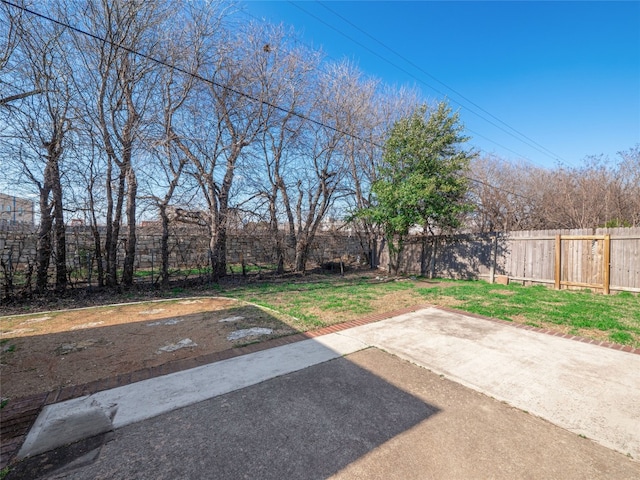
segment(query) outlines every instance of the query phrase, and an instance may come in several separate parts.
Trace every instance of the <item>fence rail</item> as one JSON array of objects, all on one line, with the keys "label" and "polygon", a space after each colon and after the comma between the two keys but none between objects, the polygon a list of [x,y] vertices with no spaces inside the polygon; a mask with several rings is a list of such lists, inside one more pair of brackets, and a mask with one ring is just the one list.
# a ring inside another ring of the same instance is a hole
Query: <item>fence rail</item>
[{"label": "fence rail", "polygon": [[[400,272],[454,278],[484,278],[493,283],[499,277],[513,281],[551,285],[562,288],[583,287],[614,291],[640,292],[640,228],[618,228],[614,229],[552,230],[423,237],[410,238],[400,262]],[[0,229],[0,296],[6,296],[17,289],[35,263],[37,232],[23,228]],[[239,232],[228,237],[228,263],[268,268],[277,264],[274,239],[266,232]],[[171,236],[170,267],[178,279],[192,271],[204,272],[208,266],[208,237],[200,233],[181,232]],[[93,250],[93,241],[87,229],[71,228],[67,235],[67,259],[71,284],[77,286],[91,285],[95,280],[96,259]],[[321,232],[311,247],[311,262],[317,264],[347,258],[353,262],[361,262],[365,256],[357,234]],[[152,231],[141,230],[138,243],[135,266],[138,282],[153,282],[158,279],[160,257],[160,236]],[[380,257],[380,268],[388,267],[388,251],[384,249]],[[558,235],[562,246],[557,249]],[[119,259],[125,253],[121,248]],[[604,245],[608,235],[609,245]]]},{"label": "fence rail", "polygon": [[[497,276],[506,277],[511,281],[546,284],[561,288],[583,287],[596,289],[605,293],[609,291],[626,291],[640,293],[640,228],[613,228],[606,229],[552,230],[460,235],[412,238],[407,243],[400,264],[400,270],[407,273],[456,278],[482,278],[494,282]],[[387,251],[382,254],[381,267],[387,268],[389,259]]]}]

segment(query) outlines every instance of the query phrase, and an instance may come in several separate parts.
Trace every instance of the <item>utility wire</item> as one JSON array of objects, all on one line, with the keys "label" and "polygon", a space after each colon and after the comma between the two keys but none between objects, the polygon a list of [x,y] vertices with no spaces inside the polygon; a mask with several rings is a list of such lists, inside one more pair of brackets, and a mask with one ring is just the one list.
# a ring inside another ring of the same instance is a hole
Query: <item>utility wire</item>
[{"label": "utility wire", "polygon": [[[423,80],[416,77],[410,72],[351,37],[332,25],[326,22],[319,17],[289,0],[289,3],[300,10],[338,33],[357,45],[358,45],[400,71],[408,75],[446,98],[447,94],[427,83]],[[512,136],[514,135],[498,125],[484,117],[468,107],[454,100],[451,100],[456,104],[465,109],[499,129]],[[519,153],[481,135],[468,129],[471,132],[478,135],[503,148],[517,155],[530,161],[526,156]],[[534,146],[527,144],[531,147],[548,156],[547,152],[542,151]],[[513,137],[521,141],[523,140]]]},{"label": "utility wire", "polygon": [[547,155],[555,159],[559,159],[558,155],[537,142],[528,136],[516,129],[471,100],[461,93],[452,87],[446,84],[401,54],[356,25],[352,22],[329,7],[323,1],[317,0],[315,1],[329,11],[380,45],[421,72],[460,97],[484,113],[488,115],[517,134],[549,153]]},{"label": "utility wire", "polygon": [[525,199],[529,201],[535,201],[531,197],[521,194],[499,187],[492,185],[487,182],[471,177],[462,174],[462,177],[472,182],[500,191],[507,193],[511,195]]},{"label": "utility wire", "polygon": [[[475,136],[480,137],[502,148],[503,149],[512,153],[523,159],[531,161],[530,159],[518,152],[495,141],[475,131],[465,127],[467,131],[474,134]],[[486,150],[476,147],[480,151],[489,154]]]},{"label": "utility wire", "polygon": [[[25,7],[11,2],[7,0],[0,0],[1,2],[35,16],[63,27],[80,34],[122,49],[128,52],[146,59],[170,69],[174,70],[204,82],[227,90],[261,104],[266,105],[287,114],[291,114],[314,124],[328,129],[382,149],[385,147],[371,140],[364,139],[352,133],[346,132],[299,113],[294,110],[290,110],[260,99],[228,86],[206,78],[200,75],[168,63],[162,60],[135,50],[131,48],[91,33]],[[486,182],[465,175],[461,175],[468,180],[477,183],[517,196],[531,200],[527,197],[492,185]]]},{"label": "utility wire", "polygon": [[[496,145],[501,148],[512,153],[521,158],[528,160],[533,163],[531,159],[528,159],[525,155],[502,144],[486,136],[467,127],[465,127],[465,130],[474,135],[482,138],[491,143]],[[241,13],[251,18],[260,22],[265,22],[265,18],[261,19],[252,14],[245,10],[242,10]],[[320,70],[327,75],[333,76],[332,72],[322,69]],[[490,153],[478,147],[474,147],[479,151],[488,154]],[[337,63],[337,60],[329,55],[326,56]],[[301,43],[309,48],[313,48],[307,44]],[[409,72],[405,72],[414,78]],[[447,96],[440,92],[443,95]],[[420,80],[416,78],[416,80]]]},{"label": "utility wire", "polygon": [[[522,142],[541,153],[555,160],[559,160],[559,156],[555,154],[543,146],[536,142],[498,118],[441,81],[408,59],[375,38],[365,31],[319,1],[318,2],[323,7],[346,22],[350,25],[393,53],[406,62],[426,75],[453,92],[466,101],[504,125],[513,131],[509,131],[465,105],[453,100],[457,104],[502,131]],[[377,57],[443,96],[448,97],[445,93],[421,79],[417,77],[410,72],[365,45],[301,6],[296,4],[291,0],[287,2],[304,13],[320,22]],[[517,132],[516,133],[528,141],[522,139],[515,136],[513,132]]]},{"label": "utility wire", "polygon": [[188,71],[180,67],[168,63],[162,60],[147,54],[143,53],[121,44],[107,39],[68,24],[22,6],[13,3],[7,0],[0,0],[3,3],[35,16],[56,24],[75,32],[81,34],[124,50],[135,55],[151,61],[217,87],[221,88],[253,101],[267,106],[287,114],[291,114],[314,124],[331,130],[337,133],[351,137],[364,142],[368,141],[354,134],[344,131],[302,114],[294,110],[290,110],[236,89],[213,80],[204,77],[196,73]]}]

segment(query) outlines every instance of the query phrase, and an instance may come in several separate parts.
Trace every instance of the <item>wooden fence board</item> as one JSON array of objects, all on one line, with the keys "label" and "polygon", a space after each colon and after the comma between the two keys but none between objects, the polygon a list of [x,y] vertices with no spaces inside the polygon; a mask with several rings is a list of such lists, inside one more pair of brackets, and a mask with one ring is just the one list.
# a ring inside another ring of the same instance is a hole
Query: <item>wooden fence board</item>
[{"label": "wooden fence board", "polygon": [[[433,271],[436,276],[456,278],[483,278],[490,279],[492,275],[505,275],[515,280],[534,283],[555,284],[556,235],[562,235],[561,279],[565,287],[583,287],[598,285],[603,289],[607,279],[604,266],[606,253],[604,235],[610,235],[609,282],[611,290],[626,290],[640,293],[640,228],[593,229],[527,231],[496,234],[459,235],[452,237],[439,237]],[[427,251],[416,250],[422,240],[408,241],[403,268],[407,273],[420,273],[420,263],[425,261],[426,254],[431,262],[433,241],[429,239]]]},{"label": "wooden fence board", "polygon": [[599,229],[595,231],[598,234],[610,233],[611,237],[611,255],[610,259],[611,267],[610,271],[611,279],[611,285],[614,290],[623,288],[627,289],[640,290],[640,228],[616,228],[614,229]]},{"label": "wooden fence board", "polygon": [[[612,291],[626,290],[640,293],[640,228],[618,228],[614,229],[551,230],[459,235],[408,239],[400,270],[407,273],[457,278],[491,278],[492,273],[531,283],[555,284],[556,235],[563,235],[561,268],[562,279],[587,284],[604,284],[604,235],[610,235],[610,287]],[[228,245],[228,262],[238,262],[240,257],[250,262],[263,263],[274,263],[273,239],[266,233],[262,235],[244,234],[230,237]],[[207,264],[208,240],[205,236],[186,234],[172,235],[171,268],[186,268]],[[319,262],[346,255],[357,258],[361,250],[356,237],[323,234],[314,241],[311,258]],[[5,262],[26,263],[26,257],[35,258],[35,233],[9,230],[0,234],[0,254]],[[139,237],[136,268],[157,268],[159,264],[159,235],[150,234]],[[68,244],[68,260],[78,269],[86,264],[88,258],[81,253],[91,250],[91,236],[85,231],[82,235],[70,232]],[[385,247],[380,258],[380,268],[387,268],[388,254]],[[588,236],[586,240],[572,239],[579,236]],[[0,273],[0,284],[4,281]]]}]

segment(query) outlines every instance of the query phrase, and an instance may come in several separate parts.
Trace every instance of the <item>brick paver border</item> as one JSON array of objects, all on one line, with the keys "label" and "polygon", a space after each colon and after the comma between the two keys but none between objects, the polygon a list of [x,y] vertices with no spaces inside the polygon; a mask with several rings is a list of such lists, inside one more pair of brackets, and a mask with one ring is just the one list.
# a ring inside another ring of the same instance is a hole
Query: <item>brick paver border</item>
[{"label": "brick paver border", "polygon": [[422,304],[389,312],[370,315],[362,318],[309,331],[278,338],[246,346],[208,354],[193,358],[174,361],[159,366],[145,368],[132,372],[98,380],[85,384],[66,387],[50,392],[10,400],[7,406],[0,410],[0,469],[9,464],[19,450],[27,434],[44,406],[152,378],[193,368],[224,360],[337,332],[427,308],[438,308],[442,310],[531,331],[640,355],[640,349],[613,343],[595,340],[542,328],[525,325],[429,304]]}]

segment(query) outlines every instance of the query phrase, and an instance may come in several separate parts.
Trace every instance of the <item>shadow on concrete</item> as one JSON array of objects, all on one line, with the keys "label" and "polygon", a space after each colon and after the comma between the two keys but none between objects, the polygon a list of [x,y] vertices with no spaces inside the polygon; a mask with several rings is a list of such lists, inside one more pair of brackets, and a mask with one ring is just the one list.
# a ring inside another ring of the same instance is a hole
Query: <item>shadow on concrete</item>
[{"label": "shadow on concrete", "polygon": [[[100,447],[101,454],[91,453],[89,465],[70,465],[56,473],[46,468],[48,474],[54,474],[66,479],[113,478],[159,479],[164,478],[220,478],[301,479],[324,478],[337,473],[359,458],[439,412],[438,408],[415,397],[345,358],[340,357],[145,420],[115,430],[113,440]],[[18,478],[41,478],[44,461],[36,458],[22,462],[20,471],[8,476],[7,480]],[[55,459],[55,452],[48,452],[48,458]]]}]

